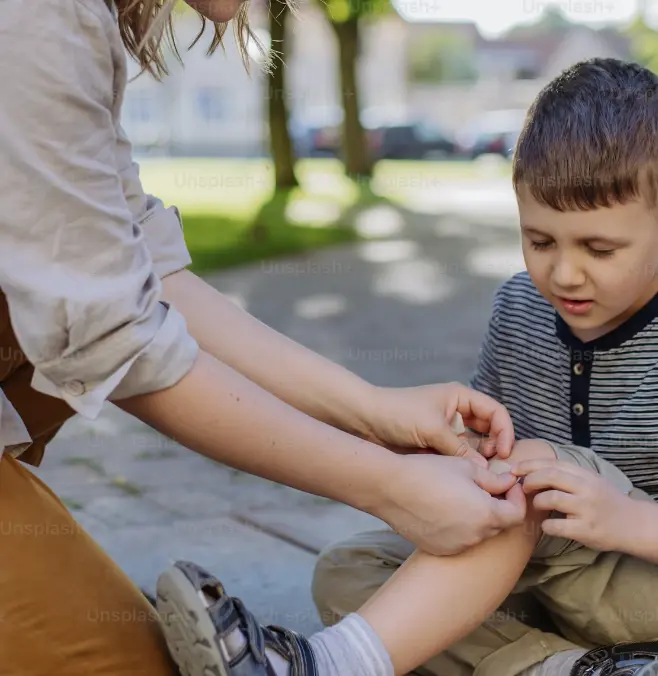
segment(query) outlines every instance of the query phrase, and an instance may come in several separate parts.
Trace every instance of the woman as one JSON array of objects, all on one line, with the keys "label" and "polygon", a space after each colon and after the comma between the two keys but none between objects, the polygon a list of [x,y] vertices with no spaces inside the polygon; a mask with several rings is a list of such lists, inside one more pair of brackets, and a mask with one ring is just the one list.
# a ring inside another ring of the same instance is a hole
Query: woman
[{"label": "woman", "polygon": [[[157,618],[136,588],[77,525],[57,497],[16,460],[38,465],[48,442],[67,418],[76,413],[94,419],[107,399],[191,449],[239,469],[345,503],[379,517],[420,547],[437,554],[457,552],[523,520],[523,509],[517,502],[493,499],[514,484],[511,475],[497,476],[465,458],[395,454],[383,447],[404,451],[426,448],[448,455],[464,455],[466,446],[449,428],[454,413],[461,413],[465,424],[492,435],[502,456],[511,451],[513,432],[508,413],[491,399],[455,384],[398,390],[374,387],[262,325],[184,268],[190,263],[177,211],[143,192],[119,119],[126,81],[125,48],[155,72],[160,72],[159,32],[163,26],[162,0],[120,0],[114,8],[102,0],[43,0],[36,6],[20,0],[8,0],[0,8],[1,54],[0,152],[3,212],[0,222],[1,353],[0,368],[0,510],[2,526],[0,661],[6,673],[24,676],[110,674],[157,676],[174,673]],[[191,4],[213,21],[228,21],[235,12],[245,13],[233,0]]]}]

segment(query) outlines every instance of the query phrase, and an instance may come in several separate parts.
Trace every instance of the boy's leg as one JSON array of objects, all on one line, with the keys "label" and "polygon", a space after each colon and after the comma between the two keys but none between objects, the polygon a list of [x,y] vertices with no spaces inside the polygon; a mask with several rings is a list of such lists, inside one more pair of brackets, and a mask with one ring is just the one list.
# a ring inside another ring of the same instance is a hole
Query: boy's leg
[{"label": "boy's leg", "polygon": [[[240,601],[230,598],[216,579],[192,564],[185,564],[164,575],[158,593],[167,612],[168,638],[186,664],[201,668],[217,666],[220,674],[247,676],[341,676],[348,673],[357,676],[388,676],[404,674],[435,654],[450,652],[455,662],[472,667],[474,676],[549,676],[570,672],[576,661],[584,668],[583,647],[558,636],[526,630],[519,636],[510,636],[506,630],[514,620],[503,620],[500,627],[488,626],[491,640],[478,644],[472,637],[484,627],[478,626],[513,590],[522,591],[538,584],[558,608],[565,605],[565,599],[556,600],[547,590],[555,580],[594,564],[591,552],[579,544],[541,535],[540,523],[547,516],[529,507],[526,527],[510,529],[458,555],[438,558],[417,550],[359,609],[337,625],[306,640],[285,631],[261,627]],[[547,453],[556,456],[544,442],[519,442],[510,460],[515,461]],[[651,629],[617,638],[615,629],[598,634],[594,644],[655,638]],[[533,571],[527,564],[532,555],[538,563]],[[573,617],[566,617],[564,625],[574,627]],[[611,578],[597,591],[605,593]],[[588,628],[591,615],[585,618],[584,629]],[[619,615],[620,604],[611,604]],[[578,636],[587,639],[586,631]]]},{"label": "boy's leg", "polygon": [[[658,565],[616,552],[596,552],[573,542],[564,541],[556,547],[546,540],[546,549],[540,547],[530,563],[524,577],[533,587],[532,592],[549,611],[564,636],[580,644],[592,647],[628,641],[637,642],[658,640]],[[555,446],[558,458],[598,472],[623,492],[630,492],[631,497],[642,500],[652,500],[647,494],[633,487],[629,479],[613,465],[600,458],[592,450],[571,446]]]},{"label": "boy's leg", "polygon": [[25,676],[50,676],[55,673],[70,676],[173,676],[178,673],[168,653],[157,614],[140,592],[72,517],[61,502],[46,485],[19,462],[5,454],[0,462],[0,672]]},{"label": "boy's leg", "polygon": [[[167,615],[167,634],[174,652],[183,664],[202,667],[218,666],[220,674],[249,675],[271,673],[257,669],[268,649],[272,660],[276,651],[286,659],[274,672],[279,676],[344,676],[377,676],[405,674],[433,656],[450,648],[455,663],[461,663],[463,673],[473,669],[478,676],[513,676],[557,653],[579,648],[560,637],[531,629],[513,619],[495,618],[484,631],[478,627],[501,603],[517,583],[539,538],[542,515],[530,508],[527,525],[506,531],[461,554],[448,557],[435,557],[419,551],[413,553],[397,572],[345,621],[306,640],[285,634],[280,637],[269,628],[263,628],[240,602],[230,598],[216,579],[192,564],[179,564],[160,578],[158,589],[161,606]],[[553,457],[551,449],[540,442],[522,442],[518,447],[520,459],[542,454]],[[479,633],[479,640],[462,638],[474,630]],[[332,656],[340,651],[340,663]]]},{"label": "boy's leg", "polygon": [[[332,626],[351,613],[356,612],[389,580],[414,552],[415,546],[392,531],[382,530],[359,534],[326,549],[317,562],[313,580],[313,598],[324,626]],[[423,676],[472,676],[476,661],[516,643],[536,644],[541,641],[555,648],[545,654],[573,648],[572,644],[555,635],[557,627],[530,592],[511,594],[466,638],[442,653],[434,656],[413,672]]]},{"label": "boy's leg", "polygon": [[[539,524],[544,515],[534,515],[520,533],[507,532],[457,557],[432,557],[418,553],[407,559],[414,548],[391,532],[372,533],[326,550],[318,561],[313,584],[314,599],[324,622],[330,624],[351,612],[364,613],[384,642],[395,654],[403,651],[396,638],[409,641],[407,631],[399,628],[431,626],[431,630],[418,630],[426,642],[424,649],[417,637],[413,642],[412,655],[423,655],[428,660],[419,671],[440,676],[464,676],[472,674],[516,674],[558,652],[573,650],[580,647],[553,633],[544,632],[530,625],[530,615],[515,615],[508,600],[504,607],[499,606],[513,589],[519,591],[517,582],[541,534]],[[550,448],[543,442],[526,441],[516,444],[512,460],[541,456],[555,457]],[[462,606],[470,610],[469,622],[458,623]],[[440,629],[442,622],[452,624],[452,637]],[[380,618],[386,607],[391,608],[389,620]],[[407,567],[406,571],[395,572],[399,566]],[[389,585],[396,593],[385,592]],[[457,596],[450,600],[451,589]],[[413,560],[413,572],[408,567]]]}]

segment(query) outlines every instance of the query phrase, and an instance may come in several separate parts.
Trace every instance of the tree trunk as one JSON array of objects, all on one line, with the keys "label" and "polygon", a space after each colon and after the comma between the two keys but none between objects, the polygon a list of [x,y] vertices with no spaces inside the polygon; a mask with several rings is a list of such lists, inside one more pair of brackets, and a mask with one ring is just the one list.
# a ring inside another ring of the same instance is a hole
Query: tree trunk
[{"label": "tree trunk", "polygon": [[273,70],[268,78],[268,112],[270,147],[275,170],[275,179],[276,189],[289,189],[298,185],[294,170],[296,160],[289,132],[288,121],[289,117],[286,100],[286,83],[284,63],[286,58],[286,28],[287,20],[290,15],[288,3],[277,0],[271,0],[270,9],[270,29],[272,49],[278,51],[278,56],[273,63]]},{"label": "tree trunk", "polygon": [[359,115],[360,107],[357,76],[357,65],[359,50],[359,17],[353,17],[344,22],[331,22],[338,39],[342,103],[344,109],[343,152],[346,174],[355,179],[372,176],[372,162],[371,153]]}]

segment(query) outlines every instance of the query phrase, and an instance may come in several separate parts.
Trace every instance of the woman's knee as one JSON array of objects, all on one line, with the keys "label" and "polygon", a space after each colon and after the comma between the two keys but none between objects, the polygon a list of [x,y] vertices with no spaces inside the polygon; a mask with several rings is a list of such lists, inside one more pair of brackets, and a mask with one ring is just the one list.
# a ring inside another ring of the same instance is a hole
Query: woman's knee
[{"label": "woman's knee", "polygon": [[83,675],[139,674],[145,676],[172,676],[178,672],[169,655],[156,613],[137,588],[73,518],[64,506],[43,482],[8,455],[0,463],[0,542],[3,554],[3,563],[0,569],[0,607],[4,611],[0,626],[0,653],[3,672],[28,676],[65,673],[71,676]]}]

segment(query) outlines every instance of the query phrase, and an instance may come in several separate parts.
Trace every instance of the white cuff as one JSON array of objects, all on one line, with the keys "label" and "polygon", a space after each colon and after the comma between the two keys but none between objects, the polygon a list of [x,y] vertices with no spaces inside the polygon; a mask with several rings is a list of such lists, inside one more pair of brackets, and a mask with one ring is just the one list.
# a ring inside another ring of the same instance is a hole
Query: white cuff
[{"label": "white cuff", "polygon": [[128,360],[104,381],[95,383],[85,383],[81,380],[71,379],[59,386],[55,384],[36,368],[31,383],[33,388],[45,394],[62,399],[73,409],[87,419],[94,419],[100,414],[105,401],[122,399],[157,391],[171,387],[190,371],[198,355],[199,349],[198,343],[187,331],[185,319],[174,307],[161,300],[162,310],[166,314],[161,327],[149,343]]},{"label": "white cuff", "polygon": [[125,363],[109,378],[88,391],[84,383],[78,380],[70,380],[60,388],[53,383],[36,368],[30,385],[36,390],[50,396],[62,399],[73,409],[87,419],[96,419],[100,413],[109,395],[118,385],[141,354],[140,352]]}]

